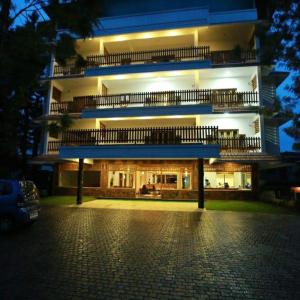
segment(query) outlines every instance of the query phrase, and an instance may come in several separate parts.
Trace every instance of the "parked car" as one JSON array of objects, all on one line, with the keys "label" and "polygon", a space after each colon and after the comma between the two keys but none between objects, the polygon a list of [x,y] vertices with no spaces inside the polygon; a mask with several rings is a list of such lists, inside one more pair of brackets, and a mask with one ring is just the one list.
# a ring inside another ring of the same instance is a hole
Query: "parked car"
[{"label": "parked car", "polygon": [[40,209],[39,198],[39,194],[37,189],[34,183],[30,181],[4,180],[0,179],[0,232],[7,232],[11,230],[15,225],[21,224],[32,223],[38,218]]}]

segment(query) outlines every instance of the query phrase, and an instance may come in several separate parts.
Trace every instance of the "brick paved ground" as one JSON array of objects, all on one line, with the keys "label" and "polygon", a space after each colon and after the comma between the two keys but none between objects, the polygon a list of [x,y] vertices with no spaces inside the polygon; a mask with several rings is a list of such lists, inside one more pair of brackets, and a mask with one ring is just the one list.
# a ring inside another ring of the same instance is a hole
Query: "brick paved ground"
[{"label": "brick paved ground", "polygon": [[56,207],[57,208],[44,208],[41,219],[34,225],[9,236],[0,236],[0,299],[165,299],[300,299],[300,217],[238,213],[207,212],[203,213],[84,209]]}]

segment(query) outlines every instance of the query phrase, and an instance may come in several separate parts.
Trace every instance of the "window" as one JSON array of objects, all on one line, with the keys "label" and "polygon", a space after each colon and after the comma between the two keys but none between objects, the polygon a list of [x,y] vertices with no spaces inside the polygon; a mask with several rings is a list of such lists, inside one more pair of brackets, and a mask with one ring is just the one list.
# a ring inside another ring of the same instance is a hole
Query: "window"
[{"label": "window", "polygon": [[185,172],[182,176],[182,189],[190,189],[191,187],[191,176],[190,174],[186,172],[186,174]]},{"label": "window", "polygon": [[177,182],[177,175],[166,175],[166,183],[169,184],[176,184]]},{"label": "window", "polygon": [[111,188],[134,188],[134,172],[130,171],[109,171],[108,182],[108,187]]},{"label": "window", "polygon": [[8,182],[0,182],[0,196],[10,195],[12,192],[12,185]]},{"label": "window", "polygon": [[98,171],[84,171],[83,178],[83,186],[86,187],[100,187],[100,172]]},{"label": "window", "polygon": [[152,178],[153,176],[152,183],[174,184],[177,184],[177,175],[175,174],[154,174],[153,173]]},{"label": "window", "polygon": [[226,130],[220,129],[219,132],[219,137],[222,138],[238,138],[239,134],[239,130],[237,129],[232,129]]},{"label": "window", "polygon": [[260,132],[260,128],[259,119],[258,118],[253,122],[255,134],[259,133]]},{"label": "window", "polygon": [[231,172],[205,172],[204,180],[204,184],[205,188],[220,189],[224,189],[247,190],[251,190],[252,187],[251,172],[246,172],[235,171]]},{"label": "window", "polygon": [[[177,174],[163,174],[155,172],[152,173],[152,179],[152,181],[150,176],[147,182],[144,183],[147,184],[153,184],[157,185],[157,190],[164,189],[175,189],[177,188],[177,184],[178,178]],[[152,172],[148,172],[151,173]]]},{"label": "window", "polygon": [[234,173],[217,173],[217,177],[216,175],[217,181],[217,187],[220,188],[233,188],[234,186]]},{"label": "window", "polygon": [[249,172],[247,173],[242,173],[242,188],[245,189],[250,189],[251,191],[252,186],[252,182],[251,173]]},{"label": "window", "polygon": [[52,94],[52,98],[58,102],[61,102],[62,94],[62,93],[59,89],[54,86],[53,85]]},{"label": "window", "polygon": [[[100,187],[100,183],[101,175],[100,171],[84,171],[83,174],[83,187]],[[60,186],[63,187],[77,187],[77,183],[78,171],[63,171],[61,172],[60,173]]]},{"label": "window", "polygon": [[255,91],[257,88],[257,76],[256,75],[252,78],[251,83],[252,87],[252,91]]}]

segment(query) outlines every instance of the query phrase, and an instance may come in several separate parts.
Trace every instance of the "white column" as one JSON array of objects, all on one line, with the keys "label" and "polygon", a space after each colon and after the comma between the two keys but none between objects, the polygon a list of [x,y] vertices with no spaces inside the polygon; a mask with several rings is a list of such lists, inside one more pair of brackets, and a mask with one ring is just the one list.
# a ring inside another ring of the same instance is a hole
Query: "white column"
[{"label": "white column", "polygon": [[54,76],[54,70],[55,60],[54,51],[52,51],[51,54],[50,66],[49,71],[49,76],[50,78]]},{"label": "white column", "polygon": [[[258,92],[259,102],[259,106],[261,106],[263,105],[262,92],[262,77],[261,66],[260,66],[258,67],[257,68],[257,74]],[[261,140],[261,148],[262,152],[265,152],[266,148],[265,141],[265,136],[264,119],[264,115],[261,113],[259,117],[260,122]]]},{"label": "white column", "polygon": [[199,71],[195,71],[194,73],[194,77],[195,87],[193,88],[197,89],[200,89],[200,76]]},{"label": "white column", "polygon": [[102,95],[102,78],[100,77],[98,77],[97,87],[97,91],[99,95]]},{"label": "white column", "polygon": [[[53,82],[54,81],[50,80],[49,85],[49,87],[47,96],[44,107],[44,114],[46,115],[50,115],[50,109],[52,96],[53,90]],[[48,152],[48,143],[49,133],[45,130],[44,129],[43,136],[43,153],[46,155]]]},{"label": "white column", "polygon": [[104,55],[104,43],[102,37],[99,42],[99,53],[100,55]]},{"label": "white column", "polygon": [[198,30],[195,30],[194,33],[194,46],[197,47],[199,46],[199,34]]},{"label": "white column", "polygon": [[180,171],[180,172],[177,173],[178,178],[177,179],[177,189],[180,189],[181,191],[182,187],[182,178],[184,174],[184,173]]},{"label": "white column", "polygon": [[48,93],[47,96],[47,97],[44,108],[44,113],[45,115],[49,115],[50,113],[50,109],[52,96],[53,90],[53,82],[54,81],[50,80]]}]

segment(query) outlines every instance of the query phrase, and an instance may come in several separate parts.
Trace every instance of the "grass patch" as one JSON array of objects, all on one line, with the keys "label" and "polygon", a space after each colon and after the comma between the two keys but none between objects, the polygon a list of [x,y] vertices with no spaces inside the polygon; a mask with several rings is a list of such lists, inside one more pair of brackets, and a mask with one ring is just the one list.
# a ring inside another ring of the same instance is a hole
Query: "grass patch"
[{"label": "grass patch", "polygon": [[[41,205],[72,205],[76,204],[76,196],[50,196],[48,197],[42,197],[40,200]],[[95,200],[96,198],[92,196],[84,196],[83,198],[83,202],[86,202]]]},{"label": "grass patch", "polygon": [[[244,212],[259,213],[282,214],[289,214],[300,215],[300,212],[293,208],[289,208],[283,207],[273,204],[257,201],[230,200],[205,200],[205,206],[207,210],[224,211]],[[76,205],[76,196],[50,196],[48,197],[43,197],[40,201],[41,205]],[[180,202],[173,200],[166,201],[160,200],[152,200],[130,199],[106,199],[104,200],[119,201],[125,201],[123,202],[133,201],[141,203],[146,203],[150,201],[155,205],[155,203],[170,203],[170,205],[175,204],[192,202],[197,206],[197,201],[180,201]],[[95,196],[83,196],[83,202],[97,200]]]},{"label": "grass patch", "polygon": [[230,211],[261,213],[284,214],[300,214],[295,209],[277,206],[277,205],[256,201],[250,201],[230,200],[208,200],[204,203],[207,210]]}]

